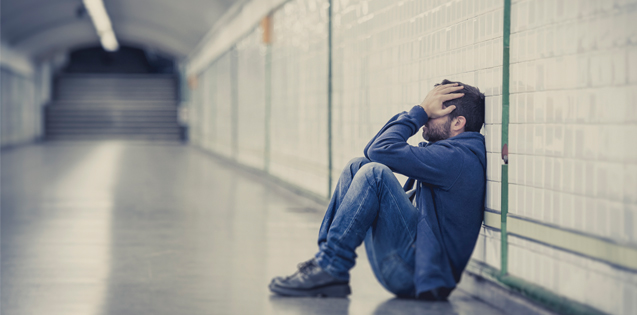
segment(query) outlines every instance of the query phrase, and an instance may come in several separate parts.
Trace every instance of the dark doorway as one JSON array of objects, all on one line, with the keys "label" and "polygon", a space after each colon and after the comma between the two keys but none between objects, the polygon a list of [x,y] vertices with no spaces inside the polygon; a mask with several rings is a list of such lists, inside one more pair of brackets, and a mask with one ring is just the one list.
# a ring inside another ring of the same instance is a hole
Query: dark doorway
[{"label": "dark doorway", "polygon": [[127,46],[120,46],[120,50],[113,52],[107,52],[101,46],[79,49],[71,52],[69,62],[63,71],[66,73],[130,73],[157,73],[174,74],[175,70],[174,61],[172,57],[153,51]]}]

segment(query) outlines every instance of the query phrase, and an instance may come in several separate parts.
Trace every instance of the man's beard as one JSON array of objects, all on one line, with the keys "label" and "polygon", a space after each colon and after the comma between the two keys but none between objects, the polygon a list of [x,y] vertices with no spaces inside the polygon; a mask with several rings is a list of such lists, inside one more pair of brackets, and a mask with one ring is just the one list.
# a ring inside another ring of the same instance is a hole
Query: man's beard
[{"label": "man's beard", "polygon": [[436,126],[427,124],[425,125],[426,129],[423,132],[423,138],[429,142],[436,142],[442,140],[448,139],[451,133],[450,128],[452,120],[447,117],[447,121],[444,125],[440,126]]}]

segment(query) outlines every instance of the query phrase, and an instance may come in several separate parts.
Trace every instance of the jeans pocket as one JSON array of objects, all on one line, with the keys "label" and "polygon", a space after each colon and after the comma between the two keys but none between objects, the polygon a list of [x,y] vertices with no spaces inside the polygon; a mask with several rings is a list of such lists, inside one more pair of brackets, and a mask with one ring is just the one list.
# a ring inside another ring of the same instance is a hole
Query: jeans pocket
[{"label": "jeans pocket", "polygon": [[392,253],[385,257],[381,262],[380,271],[383,278],[386,289],[391,292],[400,297],[412,297],[415,293],[415,288],[413,279],[414,275],[413,267],[404,262],[402,258],[395,253]]}]

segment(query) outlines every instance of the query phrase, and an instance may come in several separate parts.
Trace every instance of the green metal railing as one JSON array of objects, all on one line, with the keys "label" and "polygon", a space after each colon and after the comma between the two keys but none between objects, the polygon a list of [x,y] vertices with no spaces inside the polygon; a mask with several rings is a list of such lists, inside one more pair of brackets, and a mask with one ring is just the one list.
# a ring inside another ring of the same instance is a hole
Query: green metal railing
[{"label": "green metal railing", "polygon": [[505,276],[508,272],[508,244],[507,225],[508,203],[508,135],[509,113],[509,61],[510,39],[511,13],[511,0],[504,0],[503,50],[502,97],[502,114],[501,143],[503,164],[501,166],[501,274]]},{"label": "green metal railing", "polygon": [[333,44],[333,4],[333,0],[329,0],[328,19],[328,90],[328,105],[327,103],[328,110],[327,121],[328,129],[327,127],[328,135],[328,183],[328,199],[332,197],[333,158],[332,126],[333,112],[332,114],[333,84],[332,78],[333,68],[332,64],[333,52],[332,46]]}]

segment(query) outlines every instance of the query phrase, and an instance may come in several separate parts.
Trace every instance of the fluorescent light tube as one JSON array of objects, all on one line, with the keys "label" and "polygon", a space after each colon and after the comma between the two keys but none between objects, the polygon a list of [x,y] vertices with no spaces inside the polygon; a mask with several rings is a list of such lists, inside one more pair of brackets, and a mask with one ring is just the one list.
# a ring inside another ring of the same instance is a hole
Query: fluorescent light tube
[{"label": "fluorescent light tube", "polygon": [[101,44],[104,49],[108,51],[116,51],[118,48],[118,43],[116,38],[113,32],[109,31],[110,32],[105,32],[101,34],[100,39]]},{"label": "fluorescent light tube", "polygon": [[91,18],[98,35],[100,37],[100,41],[103,48],[108,51],[116,51],[119,47],[117,40],[113,31],[111,22],[106,11],[102,0],[83,0],[84,5],[88,12]]}]

